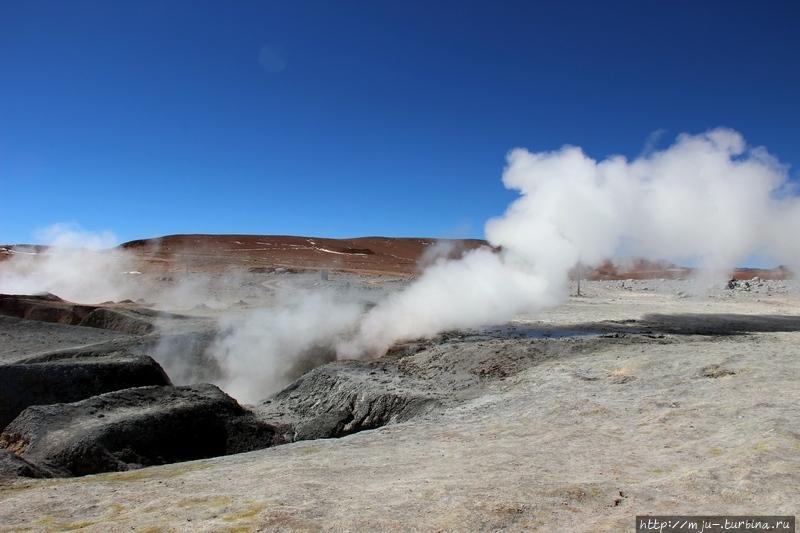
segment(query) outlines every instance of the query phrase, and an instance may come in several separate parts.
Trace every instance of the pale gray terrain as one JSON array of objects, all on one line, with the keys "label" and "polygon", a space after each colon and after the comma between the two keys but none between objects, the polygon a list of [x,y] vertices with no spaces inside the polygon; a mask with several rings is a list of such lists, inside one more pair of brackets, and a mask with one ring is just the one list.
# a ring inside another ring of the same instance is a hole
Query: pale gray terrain
[{"label": "pale gray terrain", "polygon": [[[728,288],[722,283],[649,280],[637,281],[584,282],[565,304],[536,316],[519,315],[513,322],[399,345],[382,359],[364,362],[338,362],[312,370],[288,391],[250,409],[274,422],[279,415],[292,419],[293,439],[303,427],[311,439],[323,426],[317,412],[327,400],[347,403],[343,425],[324,417],[343,437],[299,441],[241,454],[74,478],[4,480],[0,486],[0,531],[471,531],[633,531],[634,515],[796,514],[800,500],[800,388],[797,383],[800,336],[800,294],[796,281],[766,281]],[[201,307],[168,310],[184,314],[175,334],[205,333],[221,310],[239,302],[238,312],[270,303],[275,288],[309,291],[321,284],[318,278],[273,276],[262,284],[219,284]],[[40,342],[30,321],[3,320],[6,361],[81,345],[148,345],[148,339],[97,329],[73,339],[74,331]],[[342,291],[358,290],[364,301],[407,285],[405,279],[333,278],[329,281]],[[327,393],[302,384],[333,383]],[[168,362],[154,356],[171,376]]]}]

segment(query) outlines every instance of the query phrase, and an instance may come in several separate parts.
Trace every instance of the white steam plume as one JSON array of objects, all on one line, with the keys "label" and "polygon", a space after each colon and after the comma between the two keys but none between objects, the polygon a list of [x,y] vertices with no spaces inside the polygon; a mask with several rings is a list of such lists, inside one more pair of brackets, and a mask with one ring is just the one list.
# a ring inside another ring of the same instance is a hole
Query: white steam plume
[{"label": "white steam plume", "polygon": [[25,250],[15,250],[10,258],[0,263],[0,293],[19,294],[32,294],[42,292],[50,292],[70,301],[85,303],[94,303],[126,297],[129,288],[123,273],[126,265],[122,251],[108,249],[116,245],[116,237],[110,232],[95,233],[84,230],[76,223],[59,223],[37,231],[36,239],[50,248],[37,251],[33,248]]},{"label": "white steam plume", "polygon": [[618,155],[599,162],[587,157],[580,148],[567,146],[558,151],[535,154],[520,148],[510,152],[503,178],[504,185],[521,193],[501,217],[490,220],[485,226],[486,240],[500,251],[476,250],[455,261],[438,260],[414,285],[380,303],[361,320],[357,336],[339,344],[338,353],[344,357],[378,356],[396,341],[431,335],[448,328],[467,327],[508,320],[521,311],[536,312],[564,300],[569,271],[579,263],[596,264],[620,252],[648,257],[692,261],[705,268],[722,271],[753,254],[766,253],[795,268],[800,265],[800,200],[790,192],[786,168],[762,148],[748,149],[740,133],[722,128],[699,135],[682,134],[670,149],[646,153],[631,162]]},{"label": "white steam plume", "polygon": [[48,246],[64,248],[80,248],[90,250],[100,250],[110,248],[116,246],[117,242],[117,237],[111,231],[96,232],[92,232],[85,230],[78,224],[74,222],[60,222],[44,228],[40,228],[35,231],[36,240]]},{"label": "white steam plume", "polygon": [[[335,293],[321,292],[283,295],[281,307],[257,309],[244,316],[231,314],[223,316],[220,322],[220,333],[210,352],[219,364],[222,376],[215,382],[230,395],[244,402],[253,402],[281,389],[304,371],[334,359],[336,355],[331,351],[333,340],[351,332],[363,311],[363,307],[354,301],[337,297]],[[297,370],[299,366],[306,366],[301,371]]]}]

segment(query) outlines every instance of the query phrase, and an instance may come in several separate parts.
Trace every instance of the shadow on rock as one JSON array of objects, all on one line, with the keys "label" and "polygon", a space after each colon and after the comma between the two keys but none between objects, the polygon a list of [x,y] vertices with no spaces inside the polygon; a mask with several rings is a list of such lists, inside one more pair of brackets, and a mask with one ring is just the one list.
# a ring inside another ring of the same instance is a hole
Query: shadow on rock
[{"label": "shadow on rock", "polygon": [[17,477],[40,478],[48,478],[53,477],[51,473],[33,464],[18,456],[11,451],[6,449],[0,449],[0,480],[7,479],[12,479]]},{"label": "shadow on rock", "polygon": [[643,325],[665,333],[696,335],[736,335],[763,332],[795,332],[800,331],[800,316],[792,315],[755,315],[733,314],[650,314],[644,316],[639,326]]},{"label": "shadow on rock", "polygon": [[170,380],[159,365],[151,357],[126,354],[103,354],[98,356],[64,353],[34,358],[12,364],[0,365],[0,428],[4,428],[27,407],[35,405],[46,405],[79,401],[100,394],[127,388],[151,385],[171,385]]},{"label": "shadow on rock", "polygon": [[[383,372],[375,369],[383,365],[360,361],[340,361],[318,367],[305,374],[283,390],[271,396],[254,409],[263,420],[283,428],[285,439],[290,442],[322,438],[337,438],[365,430],[378,428],[389,423],[402,422],[429,411],[441,404],[443,396],[431,391],[425,391],[418,381],[406,378],[401,383],[394,368]],[[395,375],[387,379],[390,372]]]},{"label": "shadow on rock", "polygon": [[259,420],[229,396],[213,385],[203,384],[184,387],[139,387],[104,394],[74,403],[29,407],[6,427],[0,438],[0,447],[9,450],[39,472],[43,471],[55,477],[79,476],[112,471],[121,471],[149,466],[206,458],[249,451],[282,443],[273,426]]}]

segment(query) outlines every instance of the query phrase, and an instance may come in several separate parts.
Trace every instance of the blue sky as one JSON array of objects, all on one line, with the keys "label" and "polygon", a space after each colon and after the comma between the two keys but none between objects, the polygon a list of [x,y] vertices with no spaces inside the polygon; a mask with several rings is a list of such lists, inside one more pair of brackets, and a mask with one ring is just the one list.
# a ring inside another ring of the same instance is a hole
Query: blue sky
[{"label": "blue sky", "polygon": [[790,167],[792,180],[800,178],[800,3],[793,1],[442,1],[252,1],[2,0],[0,14],[0,244],[36,242],[39,229],[70,221],[91,232],[113,231],[120,242],[177,233],[288,234],[340,238],[362,236],[482,237],[485,220],[502,213],[516,193],[504,189],[500,180],[509,150],[521,146],[536,152],[575,144],[596,160],[617,153],[635,159],[651,141],[664,149],[682,132],[697,134],[722,125],[740,131],[751,146],[762,146]]}]

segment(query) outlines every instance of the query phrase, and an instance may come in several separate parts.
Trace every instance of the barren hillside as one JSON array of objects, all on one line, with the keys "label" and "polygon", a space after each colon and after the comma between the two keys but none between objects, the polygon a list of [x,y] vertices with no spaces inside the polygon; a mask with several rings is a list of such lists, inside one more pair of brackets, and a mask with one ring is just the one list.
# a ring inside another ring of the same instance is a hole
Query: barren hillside
[{"label": "barren hillside", "polygon": [[[215,273],[238,269],[254,272],[273,272],[278,269],[294,272],[324,269],[345,273],[407,277],[417,277],[425,265],[439,257],[457,258],[467,250],[489,246],[486,241],[475,239],[396,238],[380,237],[362,237],[347,239],[265,235],[222,235],[192,234],[188,235],[172,235],[159,238],[135,240],[120,245],[118,249],[126,252],[130,269],[148,273],[167,273],[191,270],[196,272]],[[674,279],[692,277],[695,270],[661,260],[646,260],[639,257],[607,262],[593,268],[585,267],[580,270],[581,277],[588,280],[655,279]],[[784,265],[771,269],[741,268],[731,272],[731,276],[740,280],[748,280],[754,277],[765,279],[792,279],[792,274]],[[17,254],[46,254],[49,247],[36,245],[8,245],[0,247],[0,262]]]}]

